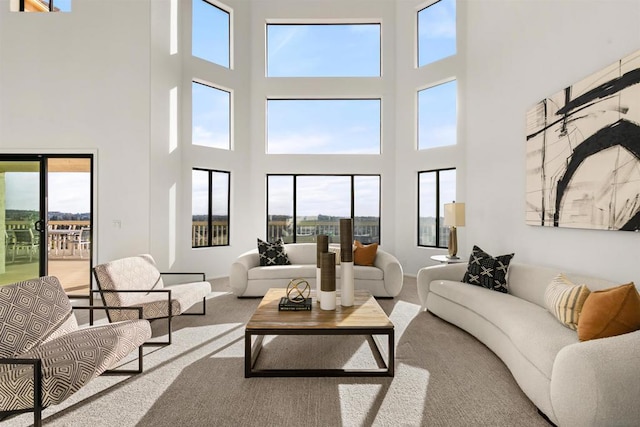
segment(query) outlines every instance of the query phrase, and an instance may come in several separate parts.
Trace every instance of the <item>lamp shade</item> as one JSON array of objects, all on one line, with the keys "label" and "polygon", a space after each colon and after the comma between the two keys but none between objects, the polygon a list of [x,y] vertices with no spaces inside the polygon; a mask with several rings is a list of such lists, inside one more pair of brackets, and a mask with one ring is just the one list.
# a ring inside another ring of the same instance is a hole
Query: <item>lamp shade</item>
[{"label": "lamp shade", "polygon": [[456,227],[465,225],[465,203],[457,203],[452,203],[444,204],[444,226],[454,226]]}]

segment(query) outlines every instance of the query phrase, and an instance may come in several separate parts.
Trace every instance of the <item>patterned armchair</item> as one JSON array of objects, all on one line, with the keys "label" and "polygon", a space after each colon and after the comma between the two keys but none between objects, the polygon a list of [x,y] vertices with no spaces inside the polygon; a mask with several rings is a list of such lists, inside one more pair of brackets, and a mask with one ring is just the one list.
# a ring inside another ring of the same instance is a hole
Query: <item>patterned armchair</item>
[{"label": "patterned armchair", "polygon": [[[152,336],[148,320],[136,319],[111,324],[80,328],[72,309],[106,309],[102,307],[73,307],[56,276],[46,276],[0,287],[0,419],[24,412],[34,412],[34,426],[41,426],[41,412],[43,408],[62,402],[94,378],[104,373],[138,373],[142,371],[143,356],[141,345]],[[138,370],[109,370],[117,363],[138,348]]]},{"label": "patterned armchair", "polygon": [[[100,294],[105,305],[112,307],[138,307],[142,309],[142,318],[147,319],[167,319],[168,337],[167,342],[148,342],[149,346],[154,344],[163,345],[171,344],[171,324],[173,316],[180,315],[206,315],[206,297],[211,291],[211,284],[205,281],[205,273],[161,273],[157,268],[154,260],[151,255],[145,254],[120,259],[95,266],[93,272],[99,289],[91,292]],[[170,275],[202,275],[201,281],[165,286],[161,276]],[[131,318],[132,312],[124,310],[108,309],[107,313],[110,321],[119,321]],[[197,313],[184,312],[200,301],[202,302],[202,311]]]}]

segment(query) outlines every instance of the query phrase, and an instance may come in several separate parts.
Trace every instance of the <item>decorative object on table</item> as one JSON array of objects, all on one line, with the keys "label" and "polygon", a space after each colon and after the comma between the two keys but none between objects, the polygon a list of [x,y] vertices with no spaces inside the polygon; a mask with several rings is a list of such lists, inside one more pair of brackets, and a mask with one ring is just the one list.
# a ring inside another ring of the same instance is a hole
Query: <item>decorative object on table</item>
[{"label": "decorative object on table", "polygon": [[448,257],[452,259],[460,259],[457,255],[457,227],[465,225],[465,203],[456,203],[454,200],[452,203],[444,204],[444,225],[449,227]]},{"label": "decorative object on table", "polygon": [[347,307],[353,306],[354,300],[354,273],[353,250],[353,220],[349,218],[350,219],[340,219],[340,252],[341,274],[341,305]]},{"label": "decorative object on table", "polygon": [[335,254],[330,252],[321,253],[321,281],[320,304],[320,308],[323,310],[335,310],[336,306],[336,277],[335,258]]},{"label": "decorative object on table", "polygon": [[286,291],[286,297],[290,302],[299,304],[303,303],[310,298],[310,294],[311,288],[307,280],[300,278],[292,279],[287,286]]},{"label": "decorative object on table", "polygon": [[260,266],[291,265],[284,246],[284,242],[282,238],[280,238],[275,242],[265,242],[258,238],[257,241],[258,250],[259,254]]},{"label": "decorative object on table", "polygon": [[508,293],[506,278],[510,261],[513,257],[514,253],[493,257],[474,244],[463,280],[463,282],[483,287],[504,293]]},{"label": "decorative object on table", "polygon": [[312,298],[310,297],[306,299],[302,302],[294,302],[290,301],[287,297],[281,297],[278,307],[279,311],[312,311]]},{"label": "decorative object on table", "polygon": [[640,51],[636,51],[596,73],[540,101],[527,112],[526,159],[526,223],[530,225],[608,230],[640,231],[640,157],[640,84]]},{"label": "decorative object on table", "polygon": [[321,254],[329,252],[328,247],[328,235],[321,234],[316,236],[316,244],[317,248],[316,253],[316,290],[317,302],[320,303],[321,285]]},{"label": "decorative object on table", "polygon": [[353,257],[354,261],[354,265],[367,266],[374,266],[374,262],[377,254],[378,243],[373,243],[368,245],[364,245],[359,241],[355,239],[354,244],[355,248]]}]

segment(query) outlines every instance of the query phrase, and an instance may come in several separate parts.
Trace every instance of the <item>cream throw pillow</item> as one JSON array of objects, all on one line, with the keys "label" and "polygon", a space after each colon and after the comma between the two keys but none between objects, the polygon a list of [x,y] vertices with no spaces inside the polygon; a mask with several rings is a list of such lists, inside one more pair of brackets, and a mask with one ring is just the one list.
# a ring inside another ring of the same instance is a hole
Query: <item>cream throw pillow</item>
[{"label": "cream throw pillow", "polygon": [[591,292],[586,285],[577,285],[573,283],[562,274],[558,274],[549,284],[545,291],[544,299],[546,307],[563,325],[573,330],[577,330],[578,321],[584,303]]}]

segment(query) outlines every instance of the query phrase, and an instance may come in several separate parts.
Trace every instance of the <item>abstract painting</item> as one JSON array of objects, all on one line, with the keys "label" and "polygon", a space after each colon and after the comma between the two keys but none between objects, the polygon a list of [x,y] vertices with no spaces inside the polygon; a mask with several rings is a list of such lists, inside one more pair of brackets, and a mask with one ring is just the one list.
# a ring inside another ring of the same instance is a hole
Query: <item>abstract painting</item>
[{"label": "abstract painting", "polygon": [[530,225],[609,230],[640,231],[640,50],[606,68],[540,101],[526,113],[526,223]]}]

